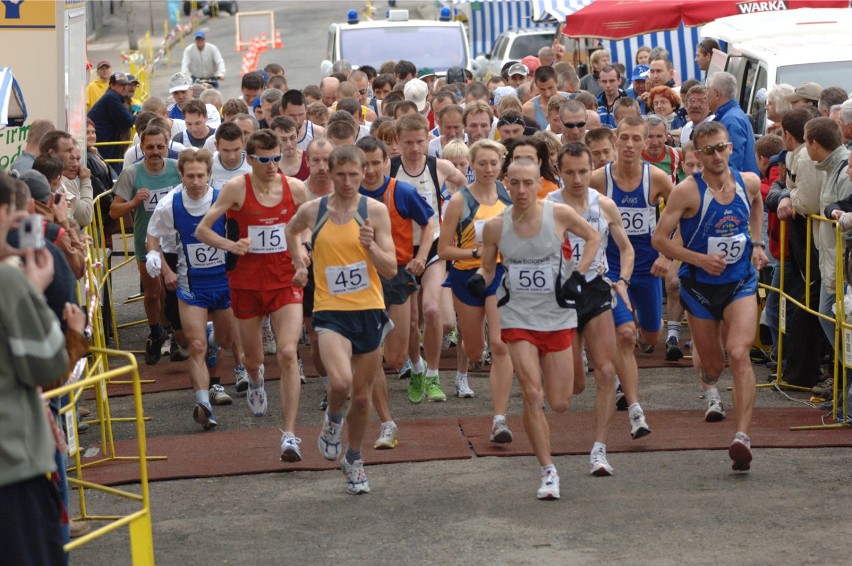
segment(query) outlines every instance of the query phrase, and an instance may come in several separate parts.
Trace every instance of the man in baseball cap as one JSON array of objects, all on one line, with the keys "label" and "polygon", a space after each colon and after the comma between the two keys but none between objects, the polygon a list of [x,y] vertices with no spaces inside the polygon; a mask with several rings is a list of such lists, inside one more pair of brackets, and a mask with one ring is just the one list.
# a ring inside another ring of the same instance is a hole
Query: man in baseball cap
[{"label": "man in baseball cap", "polygon": [[192,86],[192,80],[190,76],[183,73],[174,73],[169,80],[169,92],[174,99],[174,103],[169,109],[169,118],[184,120],[182,109],[184,105],[191,97],[190,87]]},{"label": "man in baseball cap", "polygon": [[102,60],[97,63],[96,67],[97,77],[86,87],[86,96],[87,112],[97,101],[105,92],[109,84],[109,79],[112,72],[111,64],[107,60]]},{"label": "man in baseball cap", "polygon": [[641,99],[641,97],[646,91],[646,81],[648,74],[649,66],[640,64],[634,67],[630,76],[631,84],[626,90],[627,95],[640,103],[640,110],[644,115],[645,111],[645,107],[644,103]]},{"label": "man in baseball cap", "polygon": [[[106,92],[92,107],[88,113],[88,117],[94,122],[98,141],[107,142],[125,141],[130,140],[130,129],[133,125],[135,120],[125,99],[130,81],[127,74],[123,72],[117,72],[110,75]],[[101,156],[105,159],[117,159],[122,157],[126,147],[118,145],[110,145],[100,149]]]},{"label": "man in baseball cap", "polygon": [[428,101],[430,92],[428,86],[423,80],[415,78],[406,82],[403,92],[406,100],[414,102],[416,104],[418,112],[429,120],[430,130],[435,127],[434,122],[434,115]]},{"label": "man in baseball cap", "polygon": [[417,77],[428,85],[430,92],[433,90],[435,83],[437,79],[437,76],[433,68],[428,67],[424,67],[418,70]]},{"label": "man in baseball cap", "polygon": [[507,81],[511,87],[516,89],[524,83],[529,81],[529,69],[523,63],[515,63],[508,68],[507,73]]},{"label": "man in baseball cap", "polygon": [[806,82],[797,86],[793,92],[784,96],[785,100],[791,104],[793,108],[797,108],[803,105],[809,104],[817,108],[819,99],[823,89],[819,84],[811,82]]}]

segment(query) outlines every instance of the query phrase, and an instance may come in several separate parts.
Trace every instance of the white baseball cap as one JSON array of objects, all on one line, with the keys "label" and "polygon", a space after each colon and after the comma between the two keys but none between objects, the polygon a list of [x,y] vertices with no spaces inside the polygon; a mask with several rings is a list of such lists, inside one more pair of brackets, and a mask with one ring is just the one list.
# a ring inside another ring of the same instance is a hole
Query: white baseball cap
[{"label": "white baseball cap", "polygon": [[424,81],[414,78],[405,83],[404,90],[404,95],[405,99],[414,102],[417,106],[418,112],[424,112],[426,105],[426,100],[429,90],[428,86]]}]

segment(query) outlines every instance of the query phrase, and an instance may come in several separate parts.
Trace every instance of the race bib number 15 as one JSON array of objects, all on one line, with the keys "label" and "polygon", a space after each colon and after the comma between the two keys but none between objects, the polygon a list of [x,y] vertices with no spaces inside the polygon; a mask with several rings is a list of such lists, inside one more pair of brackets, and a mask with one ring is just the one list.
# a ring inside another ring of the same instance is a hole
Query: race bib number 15
[{"label": "race bib number 15", "polygon": [[286,224],[280,222],[279,224],[248,227],[248,235],[251,240],[249,252],[263,254],[284,252],[287,251],[287,246],[284,232]]}]

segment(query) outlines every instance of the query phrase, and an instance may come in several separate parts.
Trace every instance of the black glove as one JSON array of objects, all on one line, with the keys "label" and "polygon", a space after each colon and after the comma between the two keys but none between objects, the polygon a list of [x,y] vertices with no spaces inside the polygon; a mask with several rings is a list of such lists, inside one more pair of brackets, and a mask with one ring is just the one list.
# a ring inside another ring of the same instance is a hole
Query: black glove
[{"label": "black glove", "polygon": [[486,294],[486,284],[482,274],[476,273],[466,281],[465,287],[472,296],[480,299],[484,298]]},{"label": "black glove", "polygon": [[562,287],[562,295],[565,300],[571,301],[575,301],[581,297],[584,289],[587,284],[584,275],[578,271],[574,271],[571,275],[565,282]]}]

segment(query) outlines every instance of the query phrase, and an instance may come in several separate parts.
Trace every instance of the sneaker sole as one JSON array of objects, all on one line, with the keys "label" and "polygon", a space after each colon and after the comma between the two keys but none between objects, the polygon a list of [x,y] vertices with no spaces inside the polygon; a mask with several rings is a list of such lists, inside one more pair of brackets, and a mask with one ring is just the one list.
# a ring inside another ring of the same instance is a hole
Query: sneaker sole
[{"label": "sneaker sole", "polygon": [[390,444],[386,442],[378,442],[374,443],[373,448],[376,450],[389,450],[394,448],[398,446],[398,439],[394,439],[393,443]]},{"label": "sneaker sole", "polygon": [[628,408],[628,404],[625,397],[623,396],[622,396],[616,399],[616,409],[619,411],[626,411]]},{"label": "sneaker sole", "polygon": [[[215,420],[211,418],[211,414],[207,414],[207,410],[197,404],[193,411],[193,419],[197,424],[201,425],[204,431],[209,431],[219,425]],[[203,412],[203,414],[198,414]]]},{"label": "sneaker sole", "polygon": [[496,435],[492,436],[490,439],[491,442],[501,444],[505,444],[512,443],[513,439],[511,431],[502,431]]},{"label": "sneaker sole", "polygon": [[458,398],[474,398],[476,394],[472,393],[458,393],[457,391],[456,396]]},{"label": "sneaker sole", "polygon": [[750,463],[752,460],[752,454],[750,449],[744,443],[736,442],[729,447],[729,456],[732,461],[732,469],[736,471],[748,471],[750,468]]},{"label": "sneaker sole", "polygon": [[413,398],[409,393],[408,398],[409,402],[413,404],[418,404],[422,403],[422,402],[425,397],[425,393],[418,398]]},{"label": "sneaker sole", "polygon": [[631,432],[631,439],[636,440],[643,438],[651,433],[651,429],[644,427],[638,429],[635,433]]},{"label": "sneaker sole", "polygon": [[281,462],[292,463],[300,462],[302,459],[302,455],[294,450],[286,450],[281,452],[280,459]]},{"label": "sneaker sole", "polygon": [[723,412],[713,411],[708,411],[705,415],[705,422],[719,422],[725,419],[727,415]]},{"label": "sneaker sole", "polygon": [[431,402],[445,402],[447,399],[445,395],[443,397],[439,397],[431,398],[433,397],[428,397],[428,401]]},{"label": "sneaker sole", "polygon": [[604,467],[599,467],[591,469],[590,475],[597,477],[608,477],[612,476],[612,471],[611,471]]},{"label": "sneaker sole", "polygon": [[667,349],[665,356],[665,361],[672,362],[676,362],[682,359],[684,356],[681,350],[676,350],[671,353]]},{"label": "sneaker sole", "polygon": [[549,493],[547,494],[541,495],[537,495],[538,500],[543,501],[555,501],[560,499],[560,495],[557,493]]},{"label": "sneaker sole", "polygon": [[248,383],[245,381],[241,382],[239,382],[235,385],[235,389],[237,393],[245,394],[248,388]]}]

